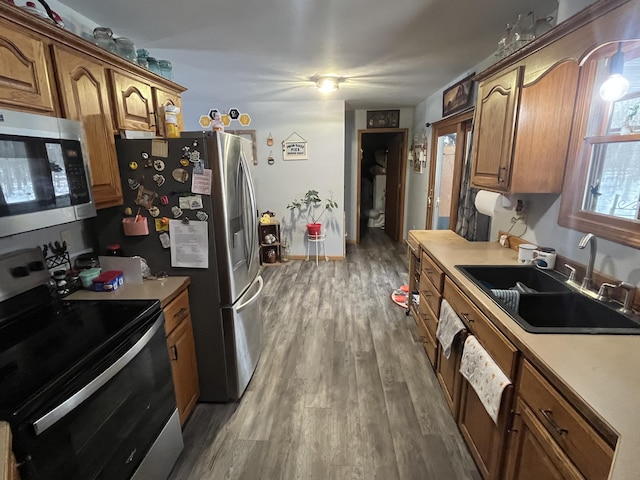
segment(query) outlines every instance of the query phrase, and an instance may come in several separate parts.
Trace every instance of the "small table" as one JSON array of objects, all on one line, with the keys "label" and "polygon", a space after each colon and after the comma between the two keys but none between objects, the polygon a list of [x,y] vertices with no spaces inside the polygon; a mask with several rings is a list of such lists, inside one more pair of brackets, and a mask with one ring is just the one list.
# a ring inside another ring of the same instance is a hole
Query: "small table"
[{"label": "small table", "polygon": [[307,252],[306,259],[308,262],[309,258],[310,245],[313,243],[315,244],[315,256],[316,266],[318,266],[319,248],[320,243],[324,252],[325,261],[328,261],[328,257],[326,253],[325,238],[326,240],[326,233],[321,233],[317,235],[310,235],[307,231]]}]

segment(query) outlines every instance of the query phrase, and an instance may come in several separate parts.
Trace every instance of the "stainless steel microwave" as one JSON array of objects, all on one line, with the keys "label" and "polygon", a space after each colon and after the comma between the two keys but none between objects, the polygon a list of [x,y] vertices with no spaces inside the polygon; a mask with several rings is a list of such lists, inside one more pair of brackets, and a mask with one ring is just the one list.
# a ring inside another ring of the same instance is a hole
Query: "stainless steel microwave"
[{"label": "stainless steel microwave", "polygon": [[96,210],[92,194],[87,155],[84,149],[83,130],[80,122],[0,109],[0,237],[7,236],[96,216]]}]

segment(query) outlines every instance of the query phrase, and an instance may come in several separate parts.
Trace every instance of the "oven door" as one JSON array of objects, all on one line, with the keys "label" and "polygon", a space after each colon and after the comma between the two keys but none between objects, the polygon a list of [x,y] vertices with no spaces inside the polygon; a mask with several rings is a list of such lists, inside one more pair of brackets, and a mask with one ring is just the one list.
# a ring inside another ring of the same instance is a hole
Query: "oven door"
[{"label": "oven door", "polygon": [[176,407],[164,329],[164,317],[161,313],[143,326],[121,355],[81,390],[42,411],[19,427],[16,439],[16,455],[22,464],[21,473],[23,479],[79,479],[86,480],[95,479],[114,480],[130,478],[164,428]]}]

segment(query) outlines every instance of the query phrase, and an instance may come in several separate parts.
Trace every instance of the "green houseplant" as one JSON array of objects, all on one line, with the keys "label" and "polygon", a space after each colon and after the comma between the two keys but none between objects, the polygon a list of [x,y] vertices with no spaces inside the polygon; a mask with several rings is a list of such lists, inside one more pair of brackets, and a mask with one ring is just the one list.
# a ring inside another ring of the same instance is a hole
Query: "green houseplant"
[{"label": "green houseplant", "polygon": [[331,193],[326,200],[323,201],[317,190],[309,189],[302,198],[297,198],[293,200],[287,205],[287,209],[293,211],[298,210],[298,214],[305,219],[308,233],[315,236],[320,234],[321,226],[320,220],[327,211],[331,212],[333,208],[338,208],[337,202],[333,198]]}]

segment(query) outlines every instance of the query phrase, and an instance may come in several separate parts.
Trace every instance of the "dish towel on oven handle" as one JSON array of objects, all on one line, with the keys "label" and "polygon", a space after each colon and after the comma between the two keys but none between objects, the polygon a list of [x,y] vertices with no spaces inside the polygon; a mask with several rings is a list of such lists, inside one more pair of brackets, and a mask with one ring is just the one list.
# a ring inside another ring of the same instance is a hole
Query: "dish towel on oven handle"
[{"label": "dish towel on oven handle", "polygon": [[498,423],[498,417],[503,390],[512,383],[473,335],[469,335],[464,344],[462,357],[460,367],[460,372],[473,388],[488,413],[496,424]]},{"label": "dish towel on oven handle", "polygon": [[444,356],[449,359],[451,352],[452,345],[458,333],[467,329],[464,324],[450,305],[445,298],[443,299],[441,305],[439,319],[436,334],[436,338],[442,347]]}]

